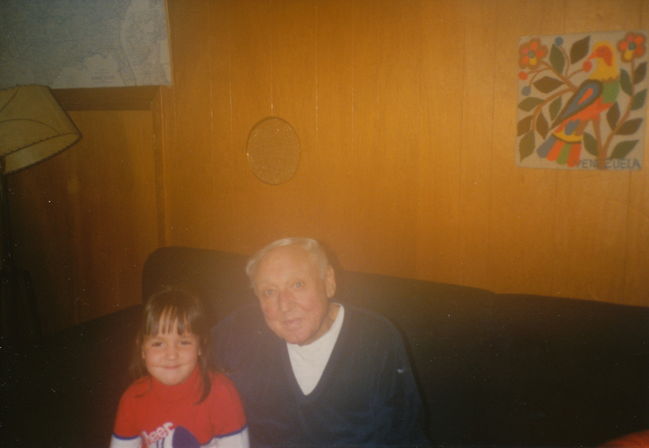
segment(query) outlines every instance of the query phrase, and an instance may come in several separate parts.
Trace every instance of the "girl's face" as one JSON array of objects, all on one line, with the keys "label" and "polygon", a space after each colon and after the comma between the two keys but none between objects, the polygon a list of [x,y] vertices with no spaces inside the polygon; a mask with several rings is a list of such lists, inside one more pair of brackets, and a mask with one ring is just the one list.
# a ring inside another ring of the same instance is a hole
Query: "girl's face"
[{"label": "girl's face", "polygon": [[200,354],[200,342],[198,336],[188,331],[182,334],[178,334],[176,322],[170,327],[161,322],[160,328],[170,330],[166,332],[160,332],[156,335],[145,336],[142,348],[142,356],[147,370],[150,375],[165,385],[173,385],[180,384],[189,377],[197,364]]}]

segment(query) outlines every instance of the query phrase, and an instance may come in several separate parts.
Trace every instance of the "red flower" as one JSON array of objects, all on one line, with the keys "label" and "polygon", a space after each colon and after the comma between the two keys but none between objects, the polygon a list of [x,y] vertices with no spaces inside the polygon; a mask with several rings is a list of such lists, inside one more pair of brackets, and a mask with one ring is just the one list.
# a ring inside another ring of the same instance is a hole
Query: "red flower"
[{"label": "red flower", "polygon": [[635,58],[644,55],[645,51],[645,36],[642,34],[638,34],[631,32],[626,34],[625,38],[619,41],[617,45],[619,52],[620,50],[622,61],[629,62]]},{"label": "red flower", "polygon": [[537,67],[543,58],[547,55],[548,51],[546,46],[542,45],[539,38],[533,38],[528,42],[520,45],[519,50],[520,57],[519,62],[519,66],[522,68],[528,68],[533,69]]}]

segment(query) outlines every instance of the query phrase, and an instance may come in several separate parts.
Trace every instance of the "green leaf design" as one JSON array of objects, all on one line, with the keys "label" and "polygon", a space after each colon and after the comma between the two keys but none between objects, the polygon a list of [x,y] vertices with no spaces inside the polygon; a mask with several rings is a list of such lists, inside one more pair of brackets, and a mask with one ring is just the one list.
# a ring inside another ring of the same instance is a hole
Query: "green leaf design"
[{"label": "green leaf design", "polygon": [[519,145],[519,152],[521,161],[532,154],[535,148],[535,143],[534,132],[530,131],[520,140]]},{"label": "green leaf design", "polygon": [[598,154],[597,142],[595,138],[592,134],[588,133],[584,133],[583,136],[583,142],[585,150],[594,156],[597,156]]},{"label": "green leaf design", "polygon": [[637,84],[644,80],[644,79],[646,75],[647,67],[647,63],[643,62],[635,69],[634,74],[634,79],[633,77],[634,84]]},{"label": "green leaf design", "polygon": [[623,159],[633,150],[635,146],[638,142],[638,140],[632,140],[630,141],[624,141],[617,144],[614,149],[609,159]]},{"label": "green leaf design", "polygon": [[563,84],[563,82],[555,78],[550,77],[546,76],[533,83],[536,88],[543,93],[548,93],[554,90]]},{"label": "green leaf design", "polygon": [[631,96],[632,94],[632,85],[631,80],[629,74],[626,70],[622,69],[621,68],[620,75],[620,83],[623,90],[627,95]]},{"label": "green leaf design", "polygon": [[646,88],[643,90],[634,95],[632,102],[632,110],[636,110],[640,109],[644,106],[646,98],[647,92]]},{"label": "green leaf design", "polygon": [[570,53],[570,57],[571,65],[579,61],[585,57],[588,53],[589,48],[590,44],[590,35],[577,41],[571,46]]},{"label": "green leaf design", "polygon": [[545,139],[547,135],[549,130],[549,126],[547,121],[543,113],[540,113],[537,118],[536,123],[536,129],[543,138]]},{"label": "green leaf design", "polygon": [[607,111],[606,115],[607,121],[609,125],[610,129],[615,129],[616,126],[620,117],[620,111],[618,103],[617,102]]},{"label": "green leaf design", "polygon": [[518,107],[523,110],[527,112],[531,111],[531,110],[539,104],[543,102],[543,100],[539,98],[533,97],[529,97],[520,102],[518,106]]},{"label": "green leaf design", "polygon": [[517,125],[517,137],[519,137],[524,134],[530,131],[531,129],[532,119],[533,115],[528,115],[519,121]]},{"label": "green leaf design", "polygon": [[553,100],[548,109],[549,111],[551,120],[554,120],[560,111],[562,106],[562,97],[558,96],[555,100]]},{"label": "green leaf design", "polygon": [[562,74],[565,66],[565,59],[563,54],[557,45],[553,44],[551,48],[550,55],[550,61],[553,68],[557,73]]},{"label": "green leaf design", "polygon": [[638,118],[626,121],[618,130],[615,134],[622,135],[630,135],[635,133],[639,128],[643,120],[642,118]]}]

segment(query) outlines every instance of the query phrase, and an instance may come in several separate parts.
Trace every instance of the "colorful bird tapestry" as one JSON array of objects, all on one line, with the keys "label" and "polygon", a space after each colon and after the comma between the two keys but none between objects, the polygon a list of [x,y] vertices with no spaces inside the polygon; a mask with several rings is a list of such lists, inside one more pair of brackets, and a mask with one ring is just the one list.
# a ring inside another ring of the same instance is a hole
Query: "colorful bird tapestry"
[{"label": "colorful bird tapestry", "polygon": [[642,168],[647,92],[647,60],[646,47],[647,33],[642,30],[553,36],[527,36],[520,39],[518,58],[519,71],[518,76],[519,98],[517,106],[517,130],[516,149],[518,165],[523,167],[594,170],[637,170]]}]

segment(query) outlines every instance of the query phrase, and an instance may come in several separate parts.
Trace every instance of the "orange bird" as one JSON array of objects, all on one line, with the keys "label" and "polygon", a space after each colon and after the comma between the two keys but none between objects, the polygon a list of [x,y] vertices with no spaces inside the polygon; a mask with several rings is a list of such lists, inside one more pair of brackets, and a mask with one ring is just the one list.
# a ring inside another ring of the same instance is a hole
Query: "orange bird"
[{"label": "orange bird", "polygon": [[619,72],[612,45],[606,42],[602,42],[595,45],[593,52],[588,57],[586,65],[590,65],[590,60],[594,61],[594,69],[588,79],[583,81],[558,115],[552,126],[553,130],[550,136],[536,150],[538,155],[543,158],[573,167],[579,163],[584,131],[590,122],[598,122],[602,113],[615,104],[620,89]]}]

